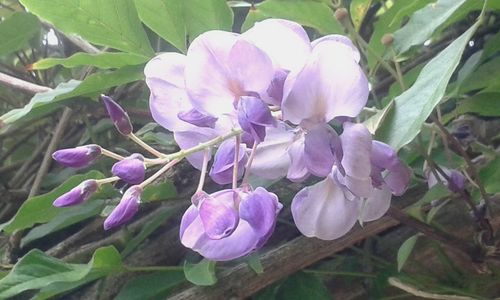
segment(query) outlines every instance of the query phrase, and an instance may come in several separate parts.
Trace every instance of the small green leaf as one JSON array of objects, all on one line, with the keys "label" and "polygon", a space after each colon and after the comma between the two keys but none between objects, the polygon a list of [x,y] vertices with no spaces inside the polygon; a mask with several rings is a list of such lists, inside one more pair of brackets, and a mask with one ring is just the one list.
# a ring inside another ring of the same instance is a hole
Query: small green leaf
[{"label": "small green leaf", "polygon": [[149,58],[145,56],[128,53],[114,52],[115,53],[106,52],[95,54],[83,53],[79,52],[67,58],[49,58],[43,59],[35,63],[30,67],[33,69],[37,69],[41,70],[51,68],[57,65],[61,65],[66,68],[71,68],[88,65],[89,66],[94,66],[101,69],[119,68],[131,65],[137,65],[146,62]]},{"label": "small green leaf", "polygon": [[331,9],[325,2],[323,2],[312,0],[268,0],[256,5],[255,9],[250,11],[242,27],[243,30],[250,28],[255,22],[267,18],[282,18],[297,22],[304,26],[310,27],[316,29],[320,34],[342,33],[343,31],[341,26],[335,18]]},{"label": "small green leaf", "polygon": [[8,18],[0,23],[0,57],[12,53],[25,47],[30,39],[34,37],[37,32],[39,31],[40,25],[37,18],[32,14],[21,12],[17,12]]},{"label": "small green leaf", "polygon": [[216,262],[204,259],[196,264],[185,262],[184,267],[184,274],[187,280],[196,285],[203,286],[209,286],[213,285],[217,282],[217,278],[215,274],[215,268]]},{"label": "small green leaf", "polygon": [[261,264],[259,255],[256,253],[252,253],[246,257],[246,261],[248,265],[254,272],[258,274],[262,274],[264,271],[262,264]]},{"label": "small green leaf", "polygon": [[488,117],[495,117],[500,116],[500,93],[482,93],[469,97],[462,101],[460,101],[457,107],[452,114],[456,115],[460,115],[468,113],[472,113]]},{"label": "small green leaf", "polygon": [[183,2],[176,0],[151,0],[145,1],[139,0],[135,0],[135,4],[140,18],[145,24],[161,37],[170,43],[182,52],[186,52],[186,30],[185,21],[183,17]]},{"label": "small green leaf", "polygon": [[53,206],[52,203],[56,198],[69,191],[86,179],[99,179],[104,177],[99,171],[91,171],[84,175],[74,175],[58,187],[48,193],[30,198],[24,202],[18,210],[15,216],[9,221],[1,225],[0,226],[5,232],[10,233],[14,232],[16,230],[29,228],[38,223],[47,223],[57,216],[66,212],[69,208],[58,208]]},{"label": "small green leaf", "polygon": [[394,33],[394,49],[400,54],[405,52],[413,46],[418,45],[423,43],[431,36],[435,29],[445,22],[466,0],[438,0],[437,2],[429,4],[423,8],[414,13],[406,25]]},{"label": "small green leaf", "polygon": [[289,277],[280,287],[277,293],[277,299],[297,300],[308,299],[323,300],[331,299],[330,293],[326,287],[321,279],[316,275],[307,273],[299,272]]},{"label": "small green leaf", "polygon": [[58,29],[67,34],[77,34],[92,43],[104,46],[108,46],[122,51],[149,56],[154,54],[146,34],[143,29],[132,0],[21,0],[21,2],[29,11],[52,24]]},{"label": "small green leaf", "polygon": [[485,166],[485,167],[480,170],[479,175],[484,186],[486,190],[486,192],[491,194],[500,193],[500,157],[498,157]]},{"label": "small green leaf", "polygon": [[165,299],[173,288],[186,281],[183,273],[179,271],[168,271],[166,272],[156,272],[134,278],[128,282],[126,284],[121,290],[114,300],[141,300],[145,299],[154,300]]},{"label": "small green leaf", "polygon": [[[489,88],[498,86],[498,76],[500,76],[500,57],[497,57],[479,66],[469,77],[465,78],[459,88],[460,94],[465,94],[472,91],[486,89],[487,92]],[[497,90],[500,91],[500,89]]]},{"label": "small green leaf", "polygon": [[172,182],[169,181],[158,184],[152,185],[148,185],[144,190],[141,196],[141,201],[146,202],[165,200],[175,197],[177,193],[175,186]]},{"label": "small green leaf", "polygon": [[417,234],[418,235],[414,235],[409,238],[402,244],[398,250],[397,255],[397,260],[398,272],[400,272],[410,255],[415,245],[419,235]]},{"label": "small green leaf", "polygon": [[367,12],[371,5],[372,1],[373,0],[352,0],[350,7],[351,18],[353,23],[356,30],[357,31],[359,31],[360,27]]},{"label": "small green leaf", "polygon": [[233,12],[225,0],[183,0],[182,3],[184,7],[184,15],[187,32],[189,40],[191,41],[205,31],[218,29],[223,30],[231,31],[233,23]]},{"label": "small green leaf", "polygon": [[415,83],[406,91],[395,99],[394,106],[390,111],[383,122],[377,132],[377,139],[385,142],[397,150],[412,141],[419,132],[422,125],[432,112],[437,104],[441,101],[449,81],[460,60],[462,54],[465,47],[480,23],[476,23],[430,61],[425,65]]}]

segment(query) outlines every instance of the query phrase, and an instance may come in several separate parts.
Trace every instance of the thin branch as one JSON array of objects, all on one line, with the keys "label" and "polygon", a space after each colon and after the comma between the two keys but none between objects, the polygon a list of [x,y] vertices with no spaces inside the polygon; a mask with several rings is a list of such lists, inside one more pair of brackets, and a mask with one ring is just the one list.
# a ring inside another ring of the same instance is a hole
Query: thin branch
[{"label": "thin branch", "polygon": [[51,88],[39,85],[19,79],[15,77],[0,72],[0,83],[10,87],[28,92],[32,93],[33,94],[45,92],[52,90]]}]

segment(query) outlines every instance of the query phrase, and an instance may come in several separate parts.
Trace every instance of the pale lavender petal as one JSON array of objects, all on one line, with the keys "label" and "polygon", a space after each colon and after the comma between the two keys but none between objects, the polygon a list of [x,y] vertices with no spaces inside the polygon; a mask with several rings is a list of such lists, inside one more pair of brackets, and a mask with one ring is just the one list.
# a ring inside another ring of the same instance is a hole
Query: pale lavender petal
[{"label": "pale lavender petal", "polygon": [[132,184],[138,184],[144,181],[146,168],[144,162],[144,157],[139,154],[132,154],[132,155],[118,162],[113,165],[111,170],[112,174],[119,177],[126,182]]},{"label": "pale lavender petal", "polygon": [[341,162],[343,168],[345,172],[345,184],[348,189],[358,197],[369,197],[372,191],[371,170],[371,158],[372,138],[370,133],[364,125],[347,122],[344,125],[344,130],[340,137],[342,144],[343,156]]},{"label": "pale lavender petal", "polygon": [[305,157],[305,148],[304,137],[301,137],[293,142],[289,147],[288,152],[290,159],[290,164],[287,175],[288,179],[294,182],[300,182],[306,179],[310,174],[307,167]]},{"label": "pale lavender petal", "polygon": [[301,190],[293,199],[291,208],[294,221],[297,227],[301,233],[308,237],[315,237],[325,240],[331,240],[339,238],[346,234],[354,225],[358,218],[358,213],[360,205],[358,201],[352,201],[345,199],[344,193],[341,187],[337,185],[329,175],[322,181],[312,186],[307,187]]},{"label": "pale lavender petal", "polygon": [[347,51],[345,46],[337,47],[337,43],[325,42],[316,44],[305,66],[301,70],[290,73],[285,81],[282,108],[284,119],[299,125],[304,119],[313,122],[328,122],[334,118],[340,116],[354,117],[358,115],[367,102],[368,94],[368,81],[362,70],[353,57],[351,52]]},{"label": "pale lavender petal", "polygon": [[317,45],[321,43],[335,43],[335,44],[331,46],[337,47],[346,47],[346,51],[351,53],[352,54],[355,61],[359,63],[360,59],[360,53],[359,51],[349,38],[345,36],[336,34],[334,34],[330,35],[324,36],[315,40],[310,43],[313,48]]},{"label": "pale lavender petal", "polygon": [[[196,146],[200,143],[205,142],[214,138],[218,136],[217,132],[213,129],[209,128],[197,128],[196,130],[182,131],[178,131],[174,132],[174,138],[177,143],[181,149],[187,149]],[[188,156],[187,159],[196,169],[201,169],[203,161],[203,151],[194,153]]]},{"label": "pale lavender petal", "polygon": [[[227,184],[232,182],[233,170],[234,166],[235,148],[235,141],[231,139],[223,142],[219,147],[216,153],[214,158],[214,162],[211,169],[209,173],[210,177],[218,184]],[[238,178],[242,177],[244,172],[244,168],[247,160],[246,148],[244,144],[240,144],[238,154]]]},{"label": "pale lavender petal", "polygon": [[218,118],[208,115],[204,114],[193,108],[193,109],[186,111],[182,111],[177,114],[178,118],[183,121],[194,125],[200,127],[205,127],[214,128],[215,124],[218,119]]},{"label": "pale lavender petal", "polygon": [[67,167],[78,168],[82,168],[88,166],[94,162],[101,154],[101,147],[94,144],[82,146],[72,148],[56,150],[52,155],[52,158],[62,165]]},{"label": "pale lavender petal", "polygon": [[124,224],[131,220],[136,213],[138,212],[140,204],[140,197],[143,190],[140,186],[135,185],[129,188],[125,193],[118,204],[104,222],[104,229],[108,230]]},{"label": "pale lavender petal", "polygon": [[248,222],[259,235],[264,236],[268,235],[269,231],[273,229],[276,221],[276,217],[282,206],[279,202],[277,196],[273,193],[268,192],[267,190],[261,187],[257,187],[255,191],[251,192],[248,196],[243,199],[240,205],[240,217]]},{"label": "pale lavender petal", "polygon": [[374,189],[371,196],[365,199],[363,204],[361,207],[360,220],[364,222],[374,221],[382,217],[386,213],[390,206],[391,202],[392,193],[387,187],[383,186],[382,189]]},{"label": "pale lavender petal", "polygon": [[332,145],[332,140],[339,138],[335,131],[327,124],[322,124],[314,127],[307,132],[305,136],[304,152],[306,165],[309,172],[315,176],[324,177],[330,173],[335,160]]},{"label": "pale lavender petal", "polygon": [[256,153],[250,170],[251,173],[266,179],[277,179],[286,176],[289,166],[291,162],[288,153],[288,149],[294,139],[295,133],[284,123],[279,123],[276,128],[270,127],[266,128],[266,134],[267,138],[261,143],[257,147]]},{"label": "pale lavender petal", "polygon": [[245,38],[267,53],[277,67],[287,70],[292,70],[300,68],[305,62],[311,50],[310,42],[307,34],[301,25],[294,22],[280,19],[268,19],[260,22],[256,22],[254,26],[241,35]]},{"label": "pale lavender petal", "polygon": [[371,163],[375,165],[384,169],[391,169],[397,167],[397,165],[401,163],[396,151],[390,146],[382,142],[373,140],[372,145]]},{"label": "pale lavender petal", "polygon": [[205,230],[205,234],[211,239],[221,239],[226,237],[233,233],[239,222],[239,217],[236,208],[235,198],[238,195],[232,190],[224,190],[205,197],[200,201],[199,210],[199,214]]},{"label": "pale lavender petal", "polygon": [[[193,204],[194,205],[190,205],[184,213],[181,220],[179,234],[181,241],[183,240],[187,243],[185,244],[190,244],[187,238],[183,238],[185,230],[190,226],[193,221],[197,218],[199,214],[198,210],[197,205]],[[204,228],[202,228],[202,232],[199,234],[203,234],[204,230]]]},{"label": "pale lavender petal", "polygon": [[243,93],[240,83],[236,82],[232,79],[230,69],[228,64],[230,52],[238,38],[237,34],[221,31],[214,30],[206,32],[195,38],[188,49],[185,73],[185,81],[187,90],[195,109],[214,116],[218,116],[224,113],[228,113],[234,110],[234,103]]},{"label": "pale lavender petal", "polygon": [[238,120],[241,127],[244,131],[251,134],[254,140],[259,143],[263,141],[265,137],[266,132],[265,127],[270,127],[268,126],[276,127],[277,123],[276,119],[272,115],[267,104],[264,103],[261,99],[254,97],[244,96],[240,98],[238,105]]},{"label": "pale lavender petal", "polygon": [[186,61],[186,56],[182,54],[173,52],[169,52],[167,53],[163,53],[155,57],[148,62],[145,67],[144,72],[146,78],[146,82],[151,79],[158,79],[171,84],[172,85],[182,88],[184,87],[184,72]]},{"label": "pale lavender petal", "polygon": [[288,75],[289,71],[285,71],[281,69],[276,71],[275,72],[273,78],[270,85],[266,90],[268,98],[266,96],[263,100],[271,104],[279,106],[281,105],[283,96],[283,91],[284,85],[286,78]]},{"label": "pale lavender petal", "polygon": [[407,189],[409,185],[411,177],[411,171],[405,164],[401,162],[401,163],[397,165],[390,170],[384,179],[385,182],[390,189],[394,195],[399,196],[403,194]]},{"label": "pale lavender petal", "polygon": [[66,193],[60,196],[53,202],[53,206],[59,207],[63,207],[75,205],[79,204],[87,200],[92,194],[96,192],[99,186],[96,180],[90,179],[91,180],[86,180],[81,183],[77,186]]},{"label": "pale lavender petal", "polygon": [[109,115],[116,128],[121,134],[125,135],[129,135],[133,130],[132,124],[128,115],[123,108],[110,97],[105,95],[101,95],[101,99],[102,99]]}]

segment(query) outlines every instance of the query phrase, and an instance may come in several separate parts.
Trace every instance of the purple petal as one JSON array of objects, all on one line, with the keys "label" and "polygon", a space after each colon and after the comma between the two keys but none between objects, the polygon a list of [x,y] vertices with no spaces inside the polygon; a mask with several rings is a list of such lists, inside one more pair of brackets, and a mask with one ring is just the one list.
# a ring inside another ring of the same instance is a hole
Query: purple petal
[{"label": "purple petal", "polygon": [[[210,171],[209,175],[216,183],[221,184],[227,184],[232,182],[233,170],[234,165],[235,147],[235,140],[225,140],[219,147],[216,153],[214,158],[214,162]],[[246,148],[244,144],[240,144],[239,148],[238,157],[238,178],[242,177],[244,172],[244,168],[247,160]]]},{"label": "purple petal", "polygon": [[125,135],[129,135],[133,130],[132,124],[128,115],[119,104],[115,102],[112,98],[105,95],[101,95],[101,99],[102,99],[105,105],[109,115],[114,124],[116,128],[121,134]]},{"label": "purple petal", "polygon": [[101,147],[97,145],[92,144],[90,145],[80,146],[75,148],[61,149],[56,151],[52,154],[52,158],[62,165],[67,167],[78,168],[82,168],[88,166],[94,162],[101,154]]},{"label": "purple petal", "polygon": [[251,134],[255,141],[259,143],[263,141],[265,137],[265,127],[268,126],[276,127],[277,123],[270,111],[268,106],[260,99],[253,97],[245,96],[240,98],[238,106],[238,120],[241,127],[244,131]]},{"label": "purple petal", "polygon": [[387,144],[377,141],[372,141],[372,149],[371,160],[373,167],[377,169],[377,171],[372,171],[372,180],[379,184],[380,178],[382,176],[381,171],[388,170],[387,174],[383,180],[392,191],[394,195],[402,195],[406,190],[409,184],[411,176],[411,171],[399,158],[395,150]]},{"label": "purple petal", "polygon": [[367,102],[369,92],[367,79],[351,52],[345,50],[345,46],[340,43],[325,42],[316,44],[304,68],[299,71],[291,72],[285,81],[282,108],[284,119],[299,125],[304,119],[313,122],[328,122],[334,118],[340,116],[356,117]]},{"label": "purple petal", "polygon": [[348,189],[358,197],[369,197],[372,191],[371,170],[371,156],[372,138],[370,133],[364,125],[347,122],[344,125],[344,130],[340,137],[342,144],[343,155],[341,163],[345,173],[344,183]]},{"label": "purple petal", "polygon": [[60,207],[70,206],[79,204],[87,200],[92,194],[96,192],[99,186],[96,180],[90,179],[91,180],[86,180],[81,183],[77,186],[59,197],[53,202],[53,206]]},{"label": "purple petal", "polygon": [[374,221],[382,217],[386,213],[390,206],[392,194],[390,190],[386,187],[382,187],[382,189],[374,189],[371,196],[367,198],[361,208],[360,220],[364,222]]},{"label": "purple petal", "polygon": [[104,222],[104,229],[107,230],[111,229],[126,223],[133,218],[133,217],[138,211],[140,203],[140,196],[142,192],[142,188],[136,185],[129,188],[125,193],[119,203],[114,209]]},{"label": "purple petal", "polygon": [[132,154],[132,155],[118,162],[113,165],[111,170],[112,174],[119,177],[126,182],[132,184],[138,184],[144,181],[145,175],[145,169],[146,169],[143,156],[139,154]]},{"label": "purple petal", "polygon": [[203,198],[200,202],[199,209],[199,214],[205,230],[205,234],[211,239],[221,239],[226,237],[233,233],[238,224],[239,220],[238,212],[236,210],[235,198],[238,195],[232,190],[223,190]]},{"label": "purple petal", "polygon": [[329,175],[322,181],[312,186],[307,187],[298,192],[292,201],[291,209],[295,224],[301,233],[308,237],[315,237],[325,240],[331,240],[339,238],[346,234],[354,225],[357,221],[359,208],[359,202],[345,199],[344,193],[341,187],[337,185]]},{"label": "purple petal", "polygon": [[290,145],[288,149],[288,153],[290,158],[290,164],[287,175],[288,179],[294,182],[301,182],[307,178],[310,174],[307,168],[304,151],[305,153],[304,136],[296,140]]},{"label": "purple petal", "polygon": [[401,163],[392,168],[388,173],[384,179],[385,183],[390,189],[394,195],[399,196],[403,194],[407,189],[409,185],[411,177],[411,171],[405,164],[401,162]]},{"label": "purple petal", "polygon": [[214,128],[216,122],[218,118],[208,115],[202,113],[193,108],[192,110],[179,112],[177,115],[179,119],[186,122],[194,125],[200,127],[205,127]]},{"label": "purple petal", "polygon": [[382,142],[378,141],[372,141],[372,146],[371,163],[383,169],[392,169],[396,167],[401,162],[395,150],[390,146]]},{"label": "purple petal", "polygon": [[330,173],[335,160],[333,150],[332,148],[333,140],[338,140],[339,138],[335,131],[327,124],[323,124],[316,126],[308,131],[305,136],[304,152],[306,165],[309,172],[315,176],[324,177]]},{"label": "purple petal", "polygon": [[456,170],[451,170],[450,175],[449,174],[450,179],[448,183],[448,188],[452,191],[456,193],[457,193],[464,189],[465,187],[466,179],[462,173]]},{"label": "purple petal", "polygon": [[275,71],[275,73],[272,80],[270,85],[267,89],[266,91],[269,98],[262,99],[271,104],[279,106],[280,106],[282,102],[283,96],[283,92],[284,84],[289,72],[280,69],[280,70]]}]

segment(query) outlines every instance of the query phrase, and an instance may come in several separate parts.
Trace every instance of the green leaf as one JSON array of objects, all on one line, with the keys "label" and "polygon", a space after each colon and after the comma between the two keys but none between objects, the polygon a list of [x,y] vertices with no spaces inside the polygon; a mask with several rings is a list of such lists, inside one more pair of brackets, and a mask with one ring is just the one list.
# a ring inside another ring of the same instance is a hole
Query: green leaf
[{"label": "green leaf", "polygon": [[217,278],[215,274],[215,267],[216,263],[214,261],[210,261],[206,259],[202,259],[199,263],[195,264],[185,262],[184,267],[184,274],[186,279],[192,283],[196,285],[203,286],[209,286],[213,285],[217,282]]},{"label": "green leaf", "polygon": [[52,24],[58,29],[67,34],[76,34],[92,43],[104,46],[108,46],[122,51],[150,56],[154,54],[137,14],[133,0],[21,0],[21,2],[29,11]]},{"label": "green leaf", "polygon": [[131,65],[137,65],[146,62],[149,58],[145,56],[128,53],[115,52],[115,53],[106,52],[95,54],[83,53],[79,52],[67,58],[49,58],[43,59],[35,63],[31,67],[31,69],[36,69],[41,70],[51,68],[57,65],[61,65],[66,68],[72,68],[80,66],[94,66],[101,69],[119,68]]},{"label": "green leaf", "polygon": [[104,201],[88,201],[80,205],[67,208],[63,214],[61,213],[57,215],[50,221],[34,228],[25,236],[21,239],[21,247],[22,247],[31,242],[47,235],[61,230],[69,226],[97,215],[101,212],[104,207]]},{"label": "green leaf", "polygon": [[397,255],[397,262],[398,272],[400,272],[410,255],[415,245],[419,235],[417,234],[418,235],[414,235],[409,238],[402,244],[398,250]]},{"label": "green leaf", "polygon": [[112,87],[140,80],[144,78],[142,66],[128,66],[114,71],[92,74],[83,81],[71,80],[69,82],[59,84],[54,90],[37,94],[31,99],[29,103],[22,108],[15,109],[8,112],[0,117],[0,121],[6,124],[11,124],[21,120],[22,118],[39,117],[44,115],[63,104],[63,100],[67,100],[79,96],[88,96],[95,97],[100,93]]},{"label": "green leaf", "polygon": [[244,23],[241,29],[245,30],[249,28],[257,21],[268,18],[282,18],[297,22],[304,26],[310,27],[316,29],[320,34],[342,33],[343,31],[341,26],[335,18],[331,9],[326,3],[313,0],[268,0],[261,3],[257,4],[254,10],[251,10]]},{"label": "green leaf", "polygon": [[145,24],[161,37],[170,43],[182,52],[186,52],[186,30],[185,21],[183,17],[183,2],[176,0],[151,0],[145,1],[139,0],[135,0],[135,4],[140,18]]},{"label": "green leaf", "polygon": [[464,94],[476,90],[480,90],[484,89],[488,90],[489,87],[495,87],[498,83],[498,76],[500,76],[500,57],[497,57],[483,64],[475,71],[463,81],[459,88],[460,94]]},{"label": "green leaf", "polygon": [[329,293],[322,280],[316,275],[307,273],[299,272],[289,277],[280,287],[278,291],[277,299],[297,300],[308,299],[322,300],[323,299],[331,299],[330,293]]},{"label": "green leaf", "polygon": [[71,190],[83,181],[87,179],[99,179],[104,177],[99,171],[91,171],[86,174],[73,176],[58,187],[48,193],[30,198],[23,203],[13,218],[6,223],[0,225],[0,228],[7,233],[11,233],[17,230],[29,228],[38,223],[46,223],[59,215],[65,214],[65,212],[72,209],[68,207],[64,208],[53,207],[52,203],[56,198]]},{"label": "green leaf", "polygon": [[397,53],[401,54],[405,52],[413,46],[418,45],[423,43],[431,36],[435,29],[445,22],[466,0],[438,0],[437,2],[429,4],[423,8],[414,13],[406,25],[394,33],[394,47]]},{"label": "green leaf", "polygon": [[100,277],[105,276],[113,272],[118,272],[122,270],[122,265],[120,255],[113,246],[101,248],[96,250],[91,260],[88,264],[69,264],[55,258],[48,256],[38,249],[34,249],[21,258],[8,275],[0,280],[0,298],[6,298],[14,296],[26,290],[39,289],[58,282],[73,282],[78,281],[84,278],[92,272]]},{"label": "green leaf", "polygon": [[144,190],[141,196],[141,201],[146,202],[165,200],[175,197],[177,193],[175,186],[172,182],[168,181],[169,182],[165,182],[158,184],[152,185],[148,185]]},{"label": "green leaf", "polygon": [[264,271],[263,267],[261,263],[259,255],[256,253],[252,253],[246,257],[246,261],[249,267],[257,274],[262,274]]},{"label": "green leaf", "polygon": [[350,12],[352,21],[357,32],[360,28],[364,18],[367,12],[371,5],[372,1],[373,0],[352,0],[351,4],[350,5]]},{"label": "green leaf", "polygon": [[452,114],[458,116],[467,113],[472,113],[488,117],[493,117],[500,116],[500,93],[481,93],[470,97],[460,102],[457,107]]},{"label": "green leaf", "polygon": [[378,140],[382,140],[397,150],[412,141],[419,132],[422,125],[432,112],[435,107],[441,100],[444,95],[449,81],[460,60],[462,54],[465,47],[480,23],[476,23],[430,61],[425,65],[415,83],[409,89],[399,96],[395,98],[394,106],[386,117],[377,132]]},{"label": "green leaf", "polygon": [[480,170],[479,175],[487,193],[491,194],[500,193],[500,157],[499,157],[490,162],[485,167]]},{"label": "green leaf", "polygon": [[143,226],[140,232],[129,241],[127,243],[124,250],[121,253],[123,257],[127,256],[131,253],[152,233],[159,227],[163,224],[181,208],[178,206],[174,206],[172,207],[165,207],[155,216],[147,223]]},{"label": "green leaf", "polygon": [[39,31],[40,25],[37,18],[32,14],[21,12],[17,12],[8,18],[0,23],[0,57],[12,53],[25,47],[30,39],[34,37],[37,32]]},{"label": "green leaf", "polygon": [[119,293],[114,300],[141,300],[146,299],[150,300],[165,299],[172,289],[186,280],[183,273],[179,271],[168,271],[166,272],[154,272],[154,273],[141,276],[135,278],[126,283],[126,284]]},{"label": "green leaf", "polygon": [[231,31],[233,23],[233,13],[225,0],[183,0],[182,3],[184,7],[184,15],[187,32],[190,42],[192,40],[205,31],[218,29]]}]

